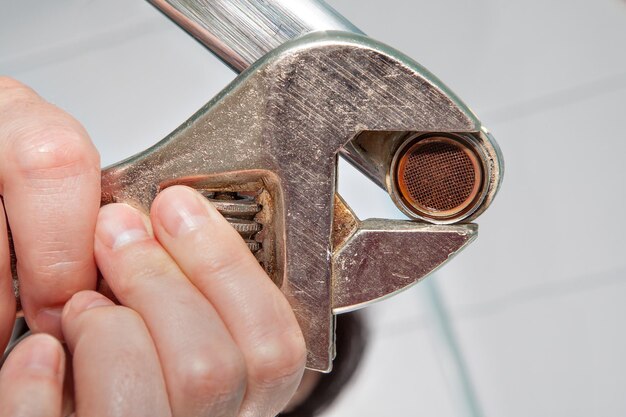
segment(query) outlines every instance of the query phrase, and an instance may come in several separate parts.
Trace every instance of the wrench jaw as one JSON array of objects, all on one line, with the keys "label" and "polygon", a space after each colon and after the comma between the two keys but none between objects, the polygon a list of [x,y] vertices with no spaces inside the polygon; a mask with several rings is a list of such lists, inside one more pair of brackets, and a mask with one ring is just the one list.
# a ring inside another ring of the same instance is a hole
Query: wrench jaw
[{"label": "wrench jaw", "polygon": [[[351,310],[388,296],[420,280],[468,244],[476,235],[475,225],[436,226],[419,223],[375,219],[360,221],[336,195],[337,154],[343,153],[365,173],[373,172],[371,155],[348,152],[362,132],[382,132],[382,147],[400,144],[392,138],[417,132],[452,132],[460,134],[474,134],[481,131],[480,122],[443,84],[422,67],[397,51],[363,36],[339,32],[323,32],[309,35],[287,43],[269,53],[246,70],[224,90],[160,143],[138,155],[104,170],[102,179],[103,203],[125,202],[147,211],[158,191],[175,184],[184,184],[206,192],[242,192],[254,195],[268,216],[255,217],[274,241],[261,249],[273,255],[274,267],[268,270],[291,304],[302,329],[308,349],[307,368],[325,372],[330,371],[334,354],[333,314]],[[377,183],[386,188],[387,166],[383,179]]]},{"label": "wrench jaw", "polygon": [[387,298],[413,286],[447,262],[477,237],[478,227],[474,224],[452,225],[434,225],[416,222],[381,219],[369,219],[361,222],[341,198],[337,197],[335,205],[335,236],[338,238],[333,249],[332,264],[333,314],[340,314],[358,309]]}]

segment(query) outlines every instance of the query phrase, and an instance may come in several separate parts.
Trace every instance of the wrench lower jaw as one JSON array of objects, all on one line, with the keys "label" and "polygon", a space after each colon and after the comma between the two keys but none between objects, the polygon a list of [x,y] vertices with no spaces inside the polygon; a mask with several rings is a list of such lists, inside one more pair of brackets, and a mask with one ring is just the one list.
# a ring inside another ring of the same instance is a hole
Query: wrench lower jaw
[{"label": "wrench lower jaw", "polygon": [[444,264],[465,247],[477,237],[478,228],[476,224],[449,225],[433,225],[415,222],[383,219],[370,219],[360,222],[343,202],[342,223],[352,214],[354,220],[351,234],[343,238],[343,242],[336,245],[332,257],[332,309],[334,314],[349,312],[366,306],[372,303],[389,297],[417,283]]}]

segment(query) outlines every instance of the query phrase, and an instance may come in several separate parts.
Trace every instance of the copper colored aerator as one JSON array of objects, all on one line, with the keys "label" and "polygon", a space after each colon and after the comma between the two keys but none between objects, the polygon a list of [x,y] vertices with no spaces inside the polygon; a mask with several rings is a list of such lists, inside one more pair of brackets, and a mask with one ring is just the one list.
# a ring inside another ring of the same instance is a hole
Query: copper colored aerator
[{"label": "copper colored aerator", "polygon": [[395,185],[405,206],[418,217],[428,220],[451,221],[462,218],[476,206],[483,187],[483,166],[479,157],[473,147],[460,138],[436,135],[438,136],[417,137],[401,149],[395,164]]}]

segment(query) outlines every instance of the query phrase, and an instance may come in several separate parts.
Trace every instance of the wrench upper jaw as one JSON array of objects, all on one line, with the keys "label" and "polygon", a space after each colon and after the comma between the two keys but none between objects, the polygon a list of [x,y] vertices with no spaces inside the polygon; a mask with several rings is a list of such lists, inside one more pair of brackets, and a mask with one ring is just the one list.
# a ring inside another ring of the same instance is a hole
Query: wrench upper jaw
[{"label": "wrench upper jaw", "polygon": [[448,261],[477,237],[478,227],[474,224],[450,225],[434,225],[410,221],[403,221],[383,219],[369,219],[361,222],[339,196],[335,203],[335,209],[332,262],[332,308],[334,314],[349,312],[366,306],[372,303],[389,297],[416,284]]}]

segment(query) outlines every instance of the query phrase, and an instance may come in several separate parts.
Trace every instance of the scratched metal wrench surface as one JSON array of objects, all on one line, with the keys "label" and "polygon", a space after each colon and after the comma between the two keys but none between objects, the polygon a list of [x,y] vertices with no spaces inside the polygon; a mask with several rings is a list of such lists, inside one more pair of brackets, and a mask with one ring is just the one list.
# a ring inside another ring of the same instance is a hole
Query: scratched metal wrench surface
[{"label": "scratched metal wrench surface", "polygon": [[[312,31],[338,30],[356,33],[363,33],[324,2],[315,0],[192,0],[149,0],[157,7],[235,70],[240,72],[283,43]],[[431,243],[419,242],[420,256],[415,257],[412,269],[399,262],[411,271],[392,268],[395,259],[389,257],[384,265],[378,265],[370,270],[370,274],[364,273],[362,264],[363,252],[375,250],[384,251],[388,249],[380,246],[379,235],[358,222],[351,210],[344,204],[335,204],[335,229],[333,235],[335,249],[339,247],[340,235],[356,231],[364,238],[358,243],[352,242],[336,252],[333,265],[333,309],[335,313],[346,311],[392,293],[405,286],[396,280],[391,279],[375,280],[372,275],[391,277],[404,276],[407,281],[412,283],[428,274],[437,265],[443,262],[432,248],[444,248],[449,241],[440,234]],[[356,167],[381,187],[391,191],[386,167],[368,157],[354,141],[349,141],[339,151]],[[490,148],[491,176],[492,183],[481,209],[474,214],[473,219],[488,206],[497,191],[502,175],[502,161],[497,145],[476,119],[474,129],[481,132],[483,144]],[[389,237],[392,250],[402,247],[402,234],[381,232]],[[459,126],[446,126],[439,119],[432,128],[436,131],[444,131],[448,129],[463,131]],[[447,256],[456,253],[460,246],[451,245],[447,250]],[[439,85],[454,100],[455,96]],[[381,226],[381,231],[390,225]],[[465,108],[458,100],[459,107]]]},{"label": "scratched metal wrench surface", "polygon": [[[352,309],[400,290],[422,278],[445,261],[475,237],[476,229],[474,225],[438,226],[386,220],[359,221],[335,194],[336,153],[350,146],[349,141],[362,131],[437,131],[479,133],[486,147],[492,146],[479,122],[467,108],[432,75],[402,54],[366,38],[338,33],[312,36],[272,51],[160,144],[129,160],[103,171],[103,201],[124,201],[147,209],[159,189],[170,184],[183,183],[205,190],[240,191],[262,191],[261,198],[268,209],[263,220],[268,229],[263,247],[275,257],[274,279],[290,300],[305,334],[309,351],[308,367],[329,371],[332,358],[332,314]],[[376,172],[361,161],[354,161],[365,172]],[[285,8],[281,2],[258,3],[272,11],[272,4]],[[500,181],[495,179],[489,188],[491,199]],[[491,160],[493,171],[499,174],[498,158]],[[408,257],[405,248],[412,248]],[[345,24],[334,16],[332,20]]]},{"label": "scratched metal wrench surface", "polygon": [[278,48],[266,55],[178,129],[152,149],[106,170],[103,174],[103,202],[122,201],[147,209],[159,190],[173,184],[186,184],[197,189],[242,192],[260,191],[259,198],[269,219],[261,217],[265,232],[262,247],[268,257],[261,259],[274,265],[272,276],[292,305],[307,341],[309,369],[330,370],[333,353],[333,312],[346,311],[386,296],[414,283],[443,263],[475,237],[476,225],[430,225],[410,221],[376,220],[358,221],[335,195],[337,152],[361,131],[427,131],[480,132],[480,124],[470,111],[442,89],[440,82],[411,60],[365,37],[341,32],[309,35]]},{"label": "scratched metal wrench surface", "polygon": [[[284,43],[312,32],[327,31],[341,31],[364,35],[364,33],[322,0],[147,0],[237,72],[243,71],[266,54]],[[383,189],[392,191],[386,175],[388,167],[371,158],[354,140],[341,147],[340,153],[360,171]],[[503,175],[503,160],[499,147],[488,131],[481,126],[481,137],[490,149],[488,157],[496,160],[492,168],[496,170],[491,179],[494,183],[481,208],[466,220],[474,219],[487,208],[495,196]],[[439,87],[462,107],[466,106],[440,82]],[[415,217],[411,210],[406,210],[395,197],[394,192],[390,192],[392,198],[402,211],[410,217]],[[389,138],[394,141],[401,138]]]}]

